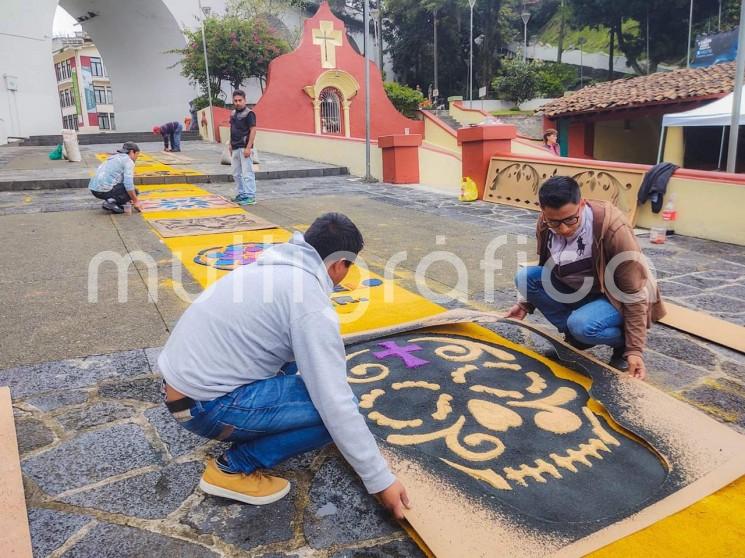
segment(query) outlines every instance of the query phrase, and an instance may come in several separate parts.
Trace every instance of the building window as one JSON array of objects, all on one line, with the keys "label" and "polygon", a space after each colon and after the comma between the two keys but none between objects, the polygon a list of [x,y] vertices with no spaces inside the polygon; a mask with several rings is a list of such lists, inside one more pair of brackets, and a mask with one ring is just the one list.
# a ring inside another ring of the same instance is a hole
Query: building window
[{"label": "building window", "polygon": [[319,94],[320,106],[321,132],[324,134],[342,134],[341,115],[341,105],[339,92],[333,88],[326,88]]},{"label": "building window", "polygon": [[78,130],[78,123],[76,115],[69,115],[63,117],[63,128],[73,130]]},{"label": "building window", "polygon": [[58,74],[59,74],[60,81],[71,78],[71,66],[70,59],[68,59],[59,63],[59,70]]},{"label": "building window", "polygon": [[73,94],[71,89],[66,89],[59,92],[60,102],[61,107],[66,107],[73,106],[74,102]]},{"label": "building window", "polygon": [[73,106],[74,102],[73,94],[71,89],[66,89],[59,92],[60,100],[60,104],[62,108],[66,107]]},{"label": "building window", "polygon": [[98,113],[98,117],[99,129],[103,130],[107,130],[111,129],[110,126],[109,117],[108,113]]},{"label": "building window", "polygon": [[90,58],[91,70],[92,75],[98,77],[104,77],[104,70],[101,58]]},{"label": "building window", "polygon": [[57,82],[61,81],[60,65],[57,63],[58,64],[54,64]]},{"label": "building window", "polygon": [[107,103],[106,94],[106,89],[103,87],[94,87],[94,89],[96,104],[105,104]]},{"label": "building window", "polygon": [[107,104],[113,104],[113,93],[111,88],[107,86],[106,91],[106,100]]},{"label": "building window", "polygon": [[115,116],[114,113],[110,113],[109,118],[110,116],[110,124],[111,130],[116,130],[115,120]]}]

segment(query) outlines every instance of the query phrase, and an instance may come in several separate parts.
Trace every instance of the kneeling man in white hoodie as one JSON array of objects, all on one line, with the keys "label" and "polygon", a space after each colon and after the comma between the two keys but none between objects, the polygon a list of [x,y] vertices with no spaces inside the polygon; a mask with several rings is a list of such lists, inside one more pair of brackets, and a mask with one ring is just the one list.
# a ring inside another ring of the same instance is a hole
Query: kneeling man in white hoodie
[{"label": "kneeling man in white hoodie", "polygon": [[369,493],[378,494],[383,504],[400,519],[409,502],[403,485],[392,474],[361,414],[346,378],[346,356],[337,318],[329,297],[335,285],[341,283],[363,246],[363,237],[350,218],[335,212],[320,216],[303,235],[296,232],[291,241],[267,250],[258,262],[234,270],[205,290],[181,317],[158,360],[164,380],[165,401],[169,410],[185,429],[205,437],[226,441],[233,444],[221,457],[209,461],[199,485],[206,493],[256,505],[272,503],[290,492],[289,481],[262,473],[291,457],[334,442],[362,480]]}]

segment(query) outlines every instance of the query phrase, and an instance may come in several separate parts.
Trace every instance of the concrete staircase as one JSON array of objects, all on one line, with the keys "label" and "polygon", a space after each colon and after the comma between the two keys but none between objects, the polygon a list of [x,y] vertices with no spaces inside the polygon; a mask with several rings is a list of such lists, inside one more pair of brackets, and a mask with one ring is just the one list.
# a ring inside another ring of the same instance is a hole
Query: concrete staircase
[{"label": "concrete staircase", "polygon": [[464,127],[464,125],[451,116],[448,110],[432,110],[431,113],[432,113],[449,126],[456,131],[460,128]]},{"label": "concrete staircase", "polygon": [[[81,145],[104,144],[121,144],[127,141],[133,141],[137,143],[141,143],[157,141],[161,141],[161,137],[152,133],[152,131],[145,132],[118,132],[86,134],[78,134],[78,143]],[[30,137],[19,144],[22,146],[55,146],[62,143],[62,135],[39,135]],[[181,141],[193,141],[202,139],[197,131],[183,131]]]}]

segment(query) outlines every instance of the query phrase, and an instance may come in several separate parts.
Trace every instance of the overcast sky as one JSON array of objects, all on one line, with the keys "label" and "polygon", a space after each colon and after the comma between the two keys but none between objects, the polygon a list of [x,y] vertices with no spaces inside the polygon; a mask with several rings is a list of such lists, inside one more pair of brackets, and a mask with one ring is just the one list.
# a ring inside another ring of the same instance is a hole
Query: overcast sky
[{"label": "overcast sky", "polygon": [[53,35],[74,35],[75,31],[80,31],[81,27],[72,16],[71,16],[64,10],[59,5],[56,9],[53,25]]}]

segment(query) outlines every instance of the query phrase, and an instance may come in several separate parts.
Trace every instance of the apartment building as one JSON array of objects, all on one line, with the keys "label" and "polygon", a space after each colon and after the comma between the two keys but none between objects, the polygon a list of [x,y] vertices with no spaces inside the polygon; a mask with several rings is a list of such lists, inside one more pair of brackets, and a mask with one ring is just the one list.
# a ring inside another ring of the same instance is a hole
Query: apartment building
[{"label": "apartment building", "polygon": [[113,94],[109,77],[100,54],[88,36],[81,32],[72,37],[54,37],[53,42],[53,64],[58,88],[62,128],[76,130],[80,133],[96,133],[116,130]]}]

